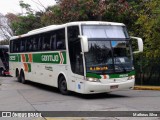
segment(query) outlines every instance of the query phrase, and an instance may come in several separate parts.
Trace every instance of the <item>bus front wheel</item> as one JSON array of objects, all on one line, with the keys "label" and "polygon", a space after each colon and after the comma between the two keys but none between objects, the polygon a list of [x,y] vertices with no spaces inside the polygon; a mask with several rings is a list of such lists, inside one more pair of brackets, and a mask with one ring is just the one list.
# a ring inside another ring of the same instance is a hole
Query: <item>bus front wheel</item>
[{"label": "bus front wheel", "polygon": [[60,91],[63,95],[65,95],[69,94],[69,92],[67,88],[67,84],[66,80],[64,76],[61,76],[59,80],[58,87]]}]

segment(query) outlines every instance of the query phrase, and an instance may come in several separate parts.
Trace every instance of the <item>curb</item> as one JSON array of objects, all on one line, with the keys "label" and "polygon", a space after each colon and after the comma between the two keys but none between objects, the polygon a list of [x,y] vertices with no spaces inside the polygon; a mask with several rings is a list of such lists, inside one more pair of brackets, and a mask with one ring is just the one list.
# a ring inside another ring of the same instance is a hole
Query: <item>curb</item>
[{"label": "curb", "polygon": [[160,86],[134,86],[134,90],[155,90],[160,91]]}]

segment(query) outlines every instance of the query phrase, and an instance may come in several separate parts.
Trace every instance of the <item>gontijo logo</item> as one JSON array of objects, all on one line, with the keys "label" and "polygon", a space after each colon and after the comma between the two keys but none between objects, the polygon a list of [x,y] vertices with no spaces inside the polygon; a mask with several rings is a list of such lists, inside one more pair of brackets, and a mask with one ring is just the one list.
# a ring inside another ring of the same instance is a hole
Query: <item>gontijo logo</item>
[{"label": "gontijo logo", "polygon": [[56,62],[54,61],[59,61],[59,56],[58,55],[52,56],[54,55],[42,55],[41,58],[42,61],[51,61]]},{"label": "gontijo logo", "polygon": [[62,52],[59,52],[59,54],[46,55],[42,55],[41,57],[41,61],[44,62],[44,61],[47,62],[54,62],[52,63],[57,62],[59,62],[59,64],[64,64],[64,57]]},{"label": "gontijo logo", "polygon": [[33,58],[32,58],[34,63],[44,63],[59,64],[66,64],[66,52],[57,52],[53,53],[45,53],[33,54]]}]

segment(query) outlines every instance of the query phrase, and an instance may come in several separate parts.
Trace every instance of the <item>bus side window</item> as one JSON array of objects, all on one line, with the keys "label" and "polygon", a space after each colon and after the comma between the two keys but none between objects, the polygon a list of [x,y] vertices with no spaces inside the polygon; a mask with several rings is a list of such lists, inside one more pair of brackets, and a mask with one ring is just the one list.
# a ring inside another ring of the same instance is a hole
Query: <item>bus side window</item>
[{"label": "bus side window", "polygon": [[31,38],[29,38],[31,37],[27,38],[26,43],[26,52],[30,52],[32,49],[32,47]]},{"label": "bus side window", "polygon": [[25,50],[25,39],[21,39],[20,52],[24,52]]},{"label": "bus side window", "polygon": [[39,37],[35,36],[33,38],[33,51],[37,51],[38,49],[38,38]]},{"label": "bus side window", "polygon": [[17,48],[14,40],[13,48],[13,52],[17,52],[17,49],[15,48]]},{"label": "bus side window", "polygon": [[50,44],[51,50],[55,50],[56,48],[56,35],[51,35],[50,40]]},{"label": "bus side window", "polygon": [[58,49],[62,50],[66,48],[65,45],[65,29],[60,29],[62,30],[57,30],[56,33],[56,49]]},{"label": "bus side window", "polygon": [[40,34],[38,37],[38,51],[42,51],[43,40]]},{"label": "bus side window", "polygon": [[42,44],[42,50],[46,50],[47,49],[47,45],[45,41],[45,37],[43,37],[42,40],[43,41]]},{"label": "bus side window", "polygon": [[35,36],[33,36],[29,37],[29,39],[27,41],[27,45],[28,49],[26,49],[30,52],[38,50],[37,49],[37,42]]},{"label": "bus side window", "polygon": [[20,52],[20,41],[19,40],[15,40],[13,43],[13,51],[16,52]]},{"label": "bus side window", "polygon": [[51,46],[50,48],[50,34],[49,33],[45,33],[43,39],[43,50],[50,50]]},{"label": "bus side window", "polygon": [[63,40],[59,40],[58,42],[57,40],[57,49],[64,49],[64,44]]},{"label": "bus side window", "polygon": [[14,40],[10,41],[10,53],[11,53],[15,52],[13,50],[14,45],[13,47],[13,41]]},{"label": "bus side window", "polygon": [[33,43],[32,40],[30,40],[29,45],[29,51],[32,51],[33,47]]}]

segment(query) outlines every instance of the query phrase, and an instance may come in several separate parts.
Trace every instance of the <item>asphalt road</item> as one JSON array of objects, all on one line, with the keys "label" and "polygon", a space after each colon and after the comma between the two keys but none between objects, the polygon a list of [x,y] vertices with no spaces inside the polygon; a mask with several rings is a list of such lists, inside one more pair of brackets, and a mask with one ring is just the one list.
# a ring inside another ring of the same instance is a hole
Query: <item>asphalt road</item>
[{"label": "asphalt road", "polygon": [[[106,94],[86,95],[82,95],[74,93],[70,95],[66,96],[67,95],[61,95],[57,89],[55,88],[43,85],[30,82],[26,84],[22,84],[16,81],[16,78],[10,77],[0,77],[0,111],[160,111],[160,92],[158,91],[140,90],[132,90],[118,91]],[[99,120],[125,120],[131,119],[129,120],[135,119],[135,120],[139,119],[146,120],[160,120],[160,117],[138,117],[134,118],[120,117],[114,117],[104,118],[106,117],[98,118],[89,118],[91,117],[83,118],[79,117],[77,118],[65,118],[68,120],[72,119],[77,120],[90,120],[94,119]],[[28,119],[35,120],[62,120],[62,118],[48,118],[42,117],[44,118],[22,118],[25,120],[25,119],[30,120]],[[4,120],[4,118],[2,119],[1,117],[0,119]],[[15,118],[15,120],[19,119]]]}]

